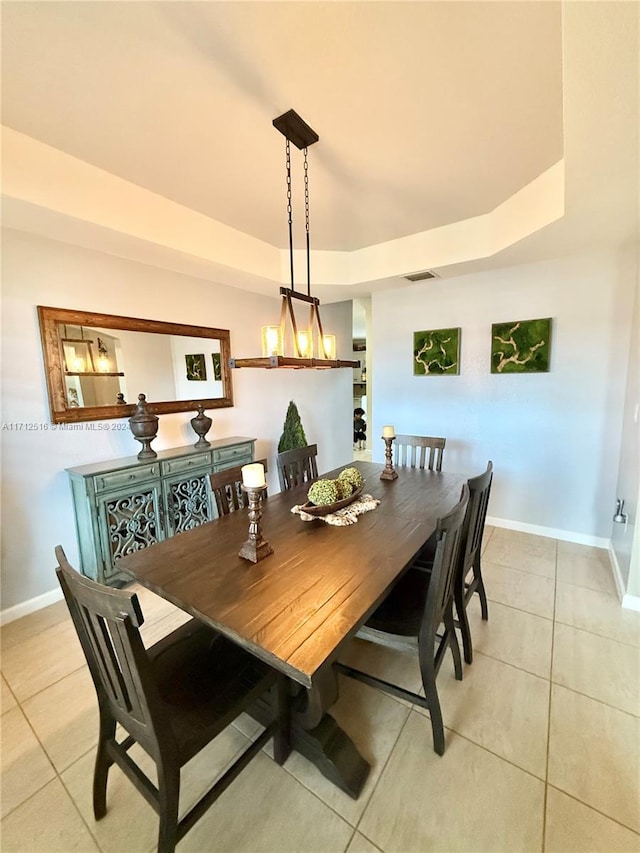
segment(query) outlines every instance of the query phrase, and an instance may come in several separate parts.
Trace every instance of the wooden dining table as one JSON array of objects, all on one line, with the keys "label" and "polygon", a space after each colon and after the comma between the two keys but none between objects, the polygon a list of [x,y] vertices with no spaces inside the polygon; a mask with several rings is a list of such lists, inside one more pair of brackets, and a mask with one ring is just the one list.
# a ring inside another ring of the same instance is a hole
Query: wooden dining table
[{"label": "wooden dining table", "polygon": [[[400,467],[396,480],[380,479],[383,465],[356,461],[347,465],[358,468],[365,479],[364,492],[381,501],[376,508],[359,516],[354,524],[334,527],[319,519],[304,521],[290,509],[307,501],[308,484],[269,497],[262,502],[261,530],[274,552],[254,565],[237,555],[248,534],[249,519],[246,511],[234,512],[120,559],[117,567],[141,584],[235,642],[291,679],[295,696],[291,745],[315,764],[321,772],[352,797],[357,797],[371,768],[328,711],[338,696],[338,680],[333,666],[346,642],[351,639],[407,568],[436,528],[437,519],[456,505],[466,475]],[[257,706],[253,715],[263,723],[268,718],[269,708]],[[346,465],[322,476],[334,478]]]}]

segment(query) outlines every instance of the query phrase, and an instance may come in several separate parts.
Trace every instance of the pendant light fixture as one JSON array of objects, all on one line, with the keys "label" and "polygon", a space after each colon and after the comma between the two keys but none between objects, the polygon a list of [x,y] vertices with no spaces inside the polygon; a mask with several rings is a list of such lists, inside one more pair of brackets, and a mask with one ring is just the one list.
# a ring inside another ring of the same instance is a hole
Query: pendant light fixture
[{"label": "pendant light fixture", "polygon": [[[282,300],[279,324],[262,327],[262,357],[240,359],[230,358],[231,368],[251,367],[270,368],[305,368],[322,369],[347,367],[359,368],[359,361],[341,360],[336,359],[336,336],[324,332],[320,316],[319,299],[311,295],[310,272],[309,190],[307,148],[319,140],[318,134],[292,109],[273,120],[273,124],[286,138],[287,208],[289,236],[290,288],[280,287]],[[305,218],[307,276],[307,294],[295,290],[294,265],[291,166],[290,143],[303,151],[304,162]],[[300,302],[307,306],[309,310],[307,322],[301,325],[296,319],[293,302]],[[290,324],[292,355],[285,355],[287,320]],[[314,355],[314,333],[316,337],[316,352]]]}]

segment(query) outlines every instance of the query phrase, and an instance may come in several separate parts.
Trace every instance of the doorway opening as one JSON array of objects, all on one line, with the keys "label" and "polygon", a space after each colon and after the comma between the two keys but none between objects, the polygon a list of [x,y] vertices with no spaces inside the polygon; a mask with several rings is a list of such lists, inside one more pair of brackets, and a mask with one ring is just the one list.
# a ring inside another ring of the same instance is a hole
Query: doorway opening
[{"label": "doorway opening", "polygon": [[354,413],[353,460],[371,461],[372,455],[369,425],[371,424],[371,392],[372,386],[370,340],[370,316],[371,302],[370,298],[353,299],[352,307],[353,325],[353,352],[352,359],[360,361],[360,367],[353,370],[353,405]]}]

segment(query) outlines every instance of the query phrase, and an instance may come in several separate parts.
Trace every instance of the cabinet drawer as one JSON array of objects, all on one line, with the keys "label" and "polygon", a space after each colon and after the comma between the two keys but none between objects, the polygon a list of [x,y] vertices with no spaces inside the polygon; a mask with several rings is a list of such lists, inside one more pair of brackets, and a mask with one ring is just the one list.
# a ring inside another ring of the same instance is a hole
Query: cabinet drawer
[{"label": "cabinet drawer", "polygon": [[252,448],[251,444],[242,444],[216,450],[213,453],[213,460],[215,465],[223,464],[227,467],[234,464],[240,464],[244,462],[250,462],[252,458]]},{"label": "cabinet drawer", "polygon": [[176,474],[194,469],[211,466],[211,452],[204,452],[198,455],[170,460],[166,460],[162,462],[162,471],[163,475]]},{"label": "cabinet drawer", "polygon": [[158,478],[160,473],[160,467],[157,462],[130,469],[99,475],[95,477],[95,490],[99,493],[105,491],[143,482],[153,479]]}]

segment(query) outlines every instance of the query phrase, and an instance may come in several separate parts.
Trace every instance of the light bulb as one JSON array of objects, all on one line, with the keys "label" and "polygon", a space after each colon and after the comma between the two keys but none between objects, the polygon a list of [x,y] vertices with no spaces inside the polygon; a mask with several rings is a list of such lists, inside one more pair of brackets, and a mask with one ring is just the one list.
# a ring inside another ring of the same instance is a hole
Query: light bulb
[{"label": "light bulb", "polygon": [[336,336],[331,334],[323,334],[320,339],[319,354],[321,358],[332,360],[336,360]]},{"label": "light bulb", "polygon": [[298,349],[300,357],[305,358],[311,358],[313,351],[312,336],[310,330],[298,331],[297,335]]},{"label": "light bulb", "polygon": [[263,357],[267,357],[283,355],[281,327],[272,325],[262,327],[262,347]]}]

